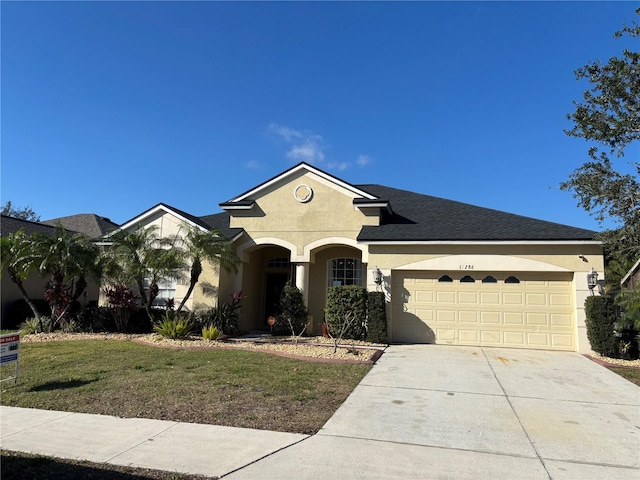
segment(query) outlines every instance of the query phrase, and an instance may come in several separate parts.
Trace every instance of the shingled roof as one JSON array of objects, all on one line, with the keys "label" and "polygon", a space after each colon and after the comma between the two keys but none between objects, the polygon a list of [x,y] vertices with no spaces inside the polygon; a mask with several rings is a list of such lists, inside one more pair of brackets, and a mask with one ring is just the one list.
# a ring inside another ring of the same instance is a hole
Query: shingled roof
[{"label": "shingled roof", "polygon": [[51,219],[40,223],[54,227],[60,225],[67,230],[82,233],[93,239],[98,238],[118,228],[118,225],[111,221],[110,219],[93,214],[78,214],[74,215]]},{"label": "shingled roof", "polygon": [[536,219],[431,196],[378,185],[357,185],[356,187],[390,202],[392,213],[384,216],[380,226],[363,226],[357,241],[377,242],[382,241],[586,241],[593,240],[595,232],[588,230]]},{"label": "shingled roof", "polygon": [[237,235],[243,232],[243,229],[239,228],[230,228],[230,215],[226,212],[220,212],[222,213],[213,214],[201,217],[200,216],[200,220],[206,224],[210,228],[215,228],[227,238],[232,239]]},{"label": "shingled roof", "polygon": [[2,214],[0,224],[0,236],[6,236],[17,231],[22,230],[28,235],[38,233],[45,235],[52,235],[55,231],[54,227],[38,222],[34,222],[4,215]]}]

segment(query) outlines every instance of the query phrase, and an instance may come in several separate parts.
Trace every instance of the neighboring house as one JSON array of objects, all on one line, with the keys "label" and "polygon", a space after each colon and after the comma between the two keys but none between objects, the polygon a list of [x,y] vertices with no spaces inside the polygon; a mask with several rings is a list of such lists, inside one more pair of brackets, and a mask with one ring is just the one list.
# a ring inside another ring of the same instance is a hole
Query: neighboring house
[{"label": "neighboring house", "polygon": [[[589,293],[585,276],[592,268],[603,274],[603,247],[590,231],[379,185],[352,185],[304,162],[219,205],[224,212],[199,218],[161,203],[121,225],[125,231],[156,224],[162,237],[181,233],[186,225],[207,230],[215,227],[233,241],[242,263],[237,275],[206,268],[202,278],[217,288],[217,298],[207,297],[197,288],[187,307],[193,309],[230,300],[231,292],[243,290],[245,298],[240,314],[240,328],[247,330],[264,328],[285,282],[294,282],[302,291],[312,319],[312,331],[320,333],[328,286],[355,284],[387,293],[390,341],[551,349],[590,352],[585,325],[584,302]],[[174,282],[163,286],[165,296],[174,296],[178,303],[187,287]],[[375,284],[374,273],[378,268],[384,277],[381,285]]]},{"label": "neighboring house", "polygon": [[97,239],[110,232],[117,229],[119,226],[107,218],[93,214],[77,214],[39,222],[46,225],[55,226],[59,225],[68,230],[74,232],[80,232],[92,239]]},{"label": "neighboring house", "polygon": [[640,258],[638,260],[621,280],[621,285],[623,289],[633,290],[640,286]]},{"label": "neighboring house", "polygon": [[[53,235],[58,224],[73,234],[80,232],[94,239],[118,228],[118,225],[105,218],[92,214],[81,214],[40,222],[34,222],[2,215],[0,223],[0,235],[4,236],[22,229],[27,234],[38,233],[44,235]],[[10,279],[4,270],[1,281],[1,312],[2,318],[7,318],[13,304],[17,300],[23,298],[17,287]],[[25,290],[34,299],[40,299],[44,297],[45,286],[47,279],[42,278],[39,274],[35,273],[24,281]],[[83,304],[98,300],[99,292],[99,285],[91,279],[87,279],[88,283],[86,291],[80,300]]]}]

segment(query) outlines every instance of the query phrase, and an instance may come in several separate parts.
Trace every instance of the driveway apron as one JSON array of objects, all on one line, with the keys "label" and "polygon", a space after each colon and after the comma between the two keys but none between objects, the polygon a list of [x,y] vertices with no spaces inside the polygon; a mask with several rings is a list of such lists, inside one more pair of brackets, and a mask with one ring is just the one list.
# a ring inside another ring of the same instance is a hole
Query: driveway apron
[{"label": "driveway apron", "polygon": [[310,479],[345,478],[511,478],[552,479],[640,478],[640,388],[576,353],[490,348],[423,345],[398,345],[389,347],[383,356],[318,434],[229,474],[224,478],[306,478]]}]

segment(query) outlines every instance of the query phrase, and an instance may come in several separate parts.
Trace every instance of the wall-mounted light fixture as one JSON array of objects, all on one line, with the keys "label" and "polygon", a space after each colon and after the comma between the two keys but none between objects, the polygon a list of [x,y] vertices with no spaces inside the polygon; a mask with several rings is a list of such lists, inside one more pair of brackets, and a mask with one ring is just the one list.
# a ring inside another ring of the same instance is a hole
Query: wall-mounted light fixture
[{"label": "wall-mounted light fixture", "polygon": [[380,269],[376,266],[376,267],[373,271],[373,275],[374,283],[379,286],[382,284],[383,280],[383,275]]},{"label": "wall-mounted light fixture", "polygon": [[590,272],[587,275],[587,285],[592,294],[593,295],[594,295],[593,291],[597,284],[598,277],[598,273],[592,268]]}]

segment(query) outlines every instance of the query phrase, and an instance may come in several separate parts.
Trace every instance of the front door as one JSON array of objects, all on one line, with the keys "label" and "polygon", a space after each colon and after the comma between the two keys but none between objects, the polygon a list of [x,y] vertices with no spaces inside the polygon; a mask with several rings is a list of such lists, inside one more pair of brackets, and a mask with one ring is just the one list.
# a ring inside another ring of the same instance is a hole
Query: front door
[{"label": "front door", "polygon": [[265,300],[263,322],[266,326],[268,317],[279,315],[279,308],[280,296],[283,289],[289,278],[288,273],[266,273],[266,282]]}]

